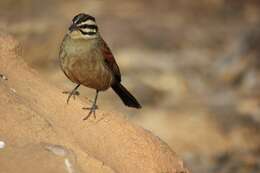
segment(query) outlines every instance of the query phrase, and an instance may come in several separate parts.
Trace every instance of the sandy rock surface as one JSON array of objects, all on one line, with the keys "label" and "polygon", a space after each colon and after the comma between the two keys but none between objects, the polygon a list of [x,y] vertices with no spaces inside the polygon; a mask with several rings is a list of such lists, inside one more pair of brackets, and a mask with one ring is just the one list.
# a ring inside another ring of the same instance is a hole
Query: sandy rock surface
[{"label": "sandy rock surface", "polygon": [[17,173],[23,170],[27,172],[80,172],[111,173],[115,172],[126,173],[141,173],[145,172],[154,173],[182,173],[188,172],[183,163],[169,147],[157,137],[145,130],[135,125],[128,122],[125,117],[114,112],[105,112],[98,110],[96,119],[92,118],[86,121],[81,120],[87,113],[80,108],[85,107],[80,100],[74,101],[68,105],[65,103],[66,95],[62,95],[62,90],[50,85],[42,76],[32,69],[27,66],[20,56],[21,49],[18,43],[11,37],[1,33],[0,36],[0,73],[8,78],[8,80],[0,79],[0,138],[5,144],[0,150],[0,172]]}]

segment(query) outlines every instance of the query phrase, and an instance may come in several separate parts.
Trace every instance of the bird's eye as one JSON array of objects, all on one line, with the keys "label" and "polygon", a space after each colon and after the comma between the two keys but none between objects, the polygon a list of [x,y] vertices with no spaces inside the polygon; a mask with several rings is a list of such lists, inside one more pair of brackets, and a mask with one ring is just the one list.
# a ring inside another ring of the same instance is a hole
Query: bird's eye
[{"label": "bird's eye", "polygon": [[79,28],[84,29],[86,29],[97,30],[97,26],[96,25],[82,24],[84,25],[80,25]]}]

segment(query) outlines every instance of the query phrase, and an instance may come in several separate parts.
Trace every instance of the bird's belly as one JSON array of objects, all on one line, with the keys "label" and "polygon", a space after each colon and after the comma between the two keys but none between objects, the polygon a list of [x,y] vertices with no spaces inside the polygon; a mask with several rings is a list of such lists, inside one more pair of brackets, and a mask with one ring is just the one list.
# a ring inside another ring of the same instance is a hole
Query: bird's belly
[{"label": "bird's belly", "polygon": [[107,69],[103,63],[102,59],[94,55],[94,56],[81,57],[75,56],[68,58],[66,58],[68,62],[63,62],[67,64],[63,66],[64,71],[69,78],[74,82],[94,89],[101,90],[105,90],[109,88],[112,82],[112,76],[111,72]]}]

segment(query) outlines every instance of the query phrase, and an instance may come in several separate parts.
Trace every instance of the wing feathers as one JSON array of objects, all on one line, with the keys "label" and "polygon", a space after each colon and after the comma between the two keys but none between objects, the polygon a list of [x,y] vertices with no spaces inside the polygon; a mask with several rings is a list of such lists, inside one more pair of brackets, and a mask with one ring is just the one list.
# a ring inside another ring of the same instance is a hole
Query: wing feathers
[{"label": "wing feathers", "polygon": [[104,40],[101,40],[102,43],[101,48],[102,53],[104,58],[104,60],[106,64],[109,69],[113,74],[115,78],[118,81],[116,82],[121,82],[121,75],[120,70],[111,51]]}]

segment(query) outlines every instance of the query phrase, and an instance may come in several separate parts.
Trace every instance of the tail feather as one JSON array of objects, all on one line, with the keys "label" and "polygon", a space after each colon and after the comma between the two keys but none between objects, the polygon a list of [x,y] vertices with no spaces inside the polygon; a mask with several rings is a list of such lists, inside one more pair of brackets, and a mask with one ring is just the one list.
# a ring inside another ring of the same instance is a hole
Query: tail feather
[{"label": "tail feather", "polygon": [[141,106],[134,96],[121,84],[120,83],[116,83],[111,86],[112,88],[117,94],[121,99],[126,106],[132,107],[140,109],[141,107]]}]

